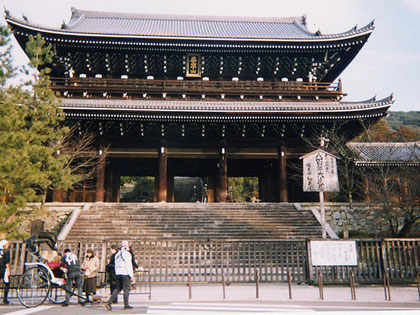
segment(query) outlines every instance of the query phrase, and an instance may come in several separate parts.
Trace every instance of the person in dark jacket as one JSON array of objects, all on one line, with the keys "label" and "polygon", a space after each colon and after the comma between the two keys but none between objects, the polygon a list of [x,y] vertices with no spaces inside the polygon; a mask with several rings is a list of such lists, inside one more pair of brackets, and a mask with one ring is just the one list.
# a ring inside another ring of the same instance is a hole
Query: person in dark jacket
[{"label": "person in dark jacket", "polygon": [[10,289],[10,283],[9,279],[10,273],[10,252],[8,248],[10,243],[6,240],[2,240],[1,242],[0,240],[0,276],[4,283],[5,289],[4,288],[3,304],[9,304],[8,298],[8,294]]},{"label": "person in dark jacket", "polygon": [[61,261],[61,267],[65,272],[67,276],[66,279],[66,299],[62,306],[68,306],[70,301],[73,282],[74,282],[77,289],[79,298],[78,299],[80,305],[84,306],[85,303],[82,298],[82,281],[81,268],[79,260],[77,256],[71,252],[68,248],[64,250],[64,255]]},{"label": "person in dark jacket", "polygon": [[[112,255],[111,254],[110,260],[106,267],[106,270],[108,274],[109,278],[110,286],[110,290],[111,294],[116,289],[117,283],[117,278],[115,272],[115,255],[116,255],[118,251],[118,247],[116,245],[112,245],[111,247],[111,251]],[[116,299],[112,302],[114,303],[118,303],[118,297],[116,297]]]}]

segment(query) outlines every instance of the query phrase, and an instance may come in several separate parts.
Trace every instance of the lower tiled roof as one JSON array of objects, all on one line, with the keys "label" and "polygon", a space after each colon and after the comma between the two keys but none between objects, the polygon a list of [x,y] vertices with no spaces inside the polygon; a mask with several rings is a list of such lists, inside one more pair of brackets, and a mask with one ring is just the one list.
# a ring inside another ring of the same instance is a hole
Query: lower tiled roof
[{"label": "lower tiled roof", "polygon": [[407,164],[420,165],[420,141],[415,142],[375,142],[371,143],[357,142],[348,143],[348,147],[358,154],[358,159],[356,160],[356,164],[361,165],[384,164]]},{"label": "lower tiled roof", "polygon": [[143,100],[105,99],[63,98],[61,107],[65,110],[81,110],[122,111],[165,113],[171,112],[176,113],[216,113],[259,114],[330,114],[362,113],[376,109],[383,109],[384,112],[390,107],[393,101],[389,98],[383,100],[367,102],[354,102],[350,103],[338,102],[267,102],[237,101],[204,101],[160,100]]}]

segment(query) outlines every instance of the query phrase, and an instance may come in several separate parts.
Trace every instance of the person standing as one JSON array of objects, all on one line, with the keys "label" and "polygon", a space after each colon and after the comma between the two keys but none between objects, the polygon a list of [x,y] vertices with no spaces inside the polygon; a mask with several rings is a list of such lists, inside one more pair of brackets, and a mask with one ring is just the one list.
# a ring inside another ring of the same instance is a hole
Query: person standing
[{"label": "person standing", "polygon": [[129,305],[129,293],[131,286],[134,282],[133,267],[132,260],[132,256],[129,251],[129,242],[125,240],[121,242],[121,250],[115,254],[115,273],[117,277],[117,285],[108,301],[105,305],[108,310],[112,312],[112,306],[110,306],[122,289],[124,292],[124,310],[133,309],[133,307]]},{"label": "person standing", "polygon": [[87,303],[89,301],[90,295],[96,295],[96,285],[99,266],[99,261],[92,249],[87,249],[86,259],[82,264],[81,268],[84,272],[83,290],[86,294]]},{"label": "person standing", "polygon": [[10,252],[8,248],[9,248],[10,243],[6,240],[2,240],[1,242],[0,240],[0,274],[1,278],[3,281],[5,286],[3,300],[3,304],[7,305],[11,303],[8,300],[8,296],[10,288],[10,283],[9,279],[10,273]]},{"label": "person standing", "polygon": [[198,190],[197,185],[193,185],[192,189],[191,190],[191,198],[192,199],[189,201],[194,203],[198,201]]},{"label": "person standing", "polygon": [[65,301],[61,306],[68,306],[71,296],[73,282],[75,283],[78,293],[78,303],[83,306],[85,303],[82,298],[82,283],[81,268],[79,260],[77,256],[71,252],[72,251],[68,248],[64,250],[64,255],[61,261],[61,267],[67,275],[66,280],[66,297]]},{"label": "person standing", "polygon": [[202,201],[203,203],[207,203],[208,201],[208,191],[207,184],[204,184],[202,187]]},{"label": "person standing", "polygon": [[[109,277],[110,287],[110,292],[112,295],[112,293],[115,289],[117,285],[117,277],[115,273],[115,255],[117,254],[118,250],[117,246],[112,244],[111,249],[111,255],[110,260],[106,267],[106,271],[107,271]],[[114,303],[118,303],[118,295],[113,302]]]},{"label": "person standing", "polygon": [[227,192],[227,196],[226,198],[227,202],[234,202],[233,195],[233,191],[232,186],[229,186]]}]

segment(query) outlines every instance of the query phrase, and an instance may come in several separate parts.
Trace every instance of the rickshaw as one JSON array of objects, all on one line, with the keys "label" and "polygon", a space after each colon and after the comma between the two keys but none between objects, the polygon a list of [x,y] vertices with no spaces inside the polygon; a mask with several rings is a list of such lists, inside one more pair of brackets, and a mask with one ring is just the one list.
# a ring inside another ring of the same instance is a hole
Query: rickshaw
[{"label": "rickshaw", "polygon": [[[22,305],[28,308],[36,307],[44,303],[47,299],[56,304],[62,304],[65,300],[66,291],[64,274],[60,268],[60,259],[57,251],[56,240],[56,235],[51,232],[40,232],[23,241],[26,245],[24,271],[18,282],[17,292],[18,298]],[[77,296],[73,290],[71,294]],[[83,297],[79,297],[85,300],[87,300]]]}]

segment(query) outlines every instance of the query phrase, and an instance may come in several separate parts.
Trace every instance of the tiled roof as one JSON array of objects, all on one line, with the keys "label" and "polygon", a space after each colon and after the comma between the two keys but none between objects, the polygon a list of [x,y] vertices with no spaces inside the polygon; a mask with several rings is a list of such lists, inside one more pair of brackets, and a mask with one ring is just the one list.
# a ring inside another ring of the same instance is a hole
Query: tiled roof
[{"label": "tiled roof", "polygon": [[[338,34],[324,35],[319,32],[313,33],[308,30],[305,25],[305,17],[275,18],[231,17],[196,16],[172,15],[128,14],[78,10],[72,7],[72,15],[68,25],[58,31],[65,33],[94,34],[100,35],[163,38],[182,38],[242,40],[280,40],[284,39],[303,40],[312,40],[331,39],[358,35],[365,33],[370,33],[373,29],[373,22],[359,30],[355,27],[346,32]],[[23,24],[34,26],[37,25],[8,16],[7,19],[18,21]],[[54,30],[50,28],[42,28],[46,30]]]},{"label": "tiled roof", "polygon": [[62,99],[61,108],[71,110],[92,110],[115,111],[161,112],[204,113],[228,113],[251,114],[259,113],[268,114],[280,114],[284,113],[301,114],[316,114],[327,115],[337,113],[350,113],[368,111],[381,108],[386,111],[394,101],[389,97],[383,100],[362,103],[358,102],[351,103],[333,102],[266,102],[236,101],[210,101],[166,100],[141,100],[106,99],[66,98]]},{"label": "tiled roof", "polygon": [[350,148],[359,155],[356,164],[360,165],[369,164],[420,164],[420,141],[415,142],[376,142],[372,143],[354,142],[348,144],[349,149]]}]

